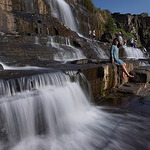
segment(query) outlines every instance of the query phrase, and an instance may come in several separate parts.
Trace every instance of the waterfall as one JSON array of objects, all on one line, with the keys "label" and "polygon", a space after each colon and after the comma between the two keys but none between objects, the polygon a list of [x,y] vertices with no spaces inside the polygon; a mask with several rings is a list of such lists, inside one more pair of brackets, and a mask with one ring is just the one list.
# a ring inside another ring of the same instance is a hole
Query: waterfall
[{"label": "waterfall", "polygon": [[77,29],[75,20],[72,12],[70,6],[64,1],[66,0],[47,0],[48,4],[49,3],[51,10],[51,12],[52,16],[58,19],[66,25],[71,29],[72,29],[72,30],[77,32]]},{"label": "waterfall", "polygon": [[139,148],[145,149],[150,147],[149,140],[150,135],[149,132],[149,118],[137,117],[131,115],[113,114],[107,113],[100,107],[96,107],[90,104],[90,99],[85,94],[80,86],[78,77],[75,72],[65,74],[59,72],[53,73],[37,75],[15,79],[5,81],[1,79],[0,115],[0,150],[72,150],[95,150],[99,149],[104,150],[135,150]]},{"label": "waterfall", "polygon": [[139,59],[140,58],[145,58],[145,54],[138,48],[131,47],[123,46],[125,53],[126,57],[129,58]]},{"label": "waterfall", "polygon": [[39,45],[40,45],[40,38],[37,36],[35,36],[35,40],[34,44]]},{"label": "waterfall", "polygon": [[50,36],[48,36],[47,46],[51,46],[57,50],[57,52],[54,56],[54,60],[61,61],[66,61],[64,62],[71,60],[84,59],[86,58],[80,49],[78,49],[72,46],[71,43],[70,38],[66,37]]},{"label": "waterfall", "polygon": [[[43,67],[31,66],[26,66],[22,67],[14,66],[9,66],[1,62],[0,63],[2,66],[4,70],[45,70],[47,69]],[[49,69],[50,69],[50,68],[49,67]]]},{"label": "waterfall", "polygon": [[90,45],[91,49],[93,49],[95,53],[96,53],[98,58],[101,59],[108,59],[109,58],[105,51],[95,42],[90,40],[87,40]]}]

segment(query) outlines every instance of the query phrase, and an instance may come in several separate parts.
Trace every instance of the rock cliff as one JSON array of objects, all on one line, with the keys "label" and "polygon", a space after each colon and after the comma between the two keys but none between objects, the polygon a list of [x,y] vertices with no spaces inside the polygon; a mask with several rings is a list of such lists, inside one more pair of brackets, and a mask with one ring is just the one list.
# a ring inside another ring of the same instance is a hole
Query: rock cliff
[{"label": "rock cliff", "polygon": [[126,14],[114,13],[113,16],[121,25],[126,31],[127,32],[132,33],[135,37],[135,38],[140,40],[141,44],[145,47],[150,51],[150,17],[146,14],[136,15]]},{"label": "rock cliff", "polygon": [[[77,27],[77,31],[71,30],[70,27],[63,22],[63,17],[58,4],[56,6],[57,10],[52,8],[51,3],[54,0],[1,0],[0,5],[0,61],[8,65],[17,66],[35,66],[55,68],[59,70],[81,70],[86,76],[91,83],[91,84],[95,98],[102,90],[110,89],[122,84],[120,81],[121,79],[118,74],[118,68],[115,66],[110,65],[112,64],[106,64],[106,61],[102,62],[102,59],[107,59],[107,63],[108,61],[110,43],[101,42],[97,40],[107,31],[108,18],[112,17],[111,12],[97,9],[92,5],[90,5],[84,0],[71,0],[61,1],[67,8],[70,7],[73,14],[73,18]],[[129,15],[113,14],[113,17],[120,22],[127,32],[133,32],[137,38],[139,38],[144,47],[149,48],[149,17],[147,16]],[[89,30],[92,30],[96,28],[96,41],[89,38]],[[74,58],[75,61],[68,62],[69,64],[62,65],[61,60],[57,59],[63,57],[68,60]],[[132,63],[128,64],[128,72],[133,69]],[[76,63],[76,59],[81,59],[80,64]],[[134,26],[136,30],[132,30]],[[107,34],[111,36],[111,32]],[[91,74],[93,72],[93,77]]]}]

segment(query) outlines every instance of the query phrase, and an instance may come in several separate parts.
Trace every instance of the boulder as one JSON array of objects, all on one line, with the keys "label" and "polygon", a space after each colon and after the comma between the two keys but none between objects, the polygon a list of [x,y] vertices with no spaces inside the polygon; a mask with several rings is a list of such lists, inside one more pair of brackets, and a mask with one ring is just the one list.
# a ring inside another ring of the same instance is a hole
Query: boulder
[{"label": "boulder", "polygon": [[108,33],[104,33],[101,38],[100,40],[103,42],[109,42],[109,44],[112,40],[112,36],[110,32],[106,32]]}]

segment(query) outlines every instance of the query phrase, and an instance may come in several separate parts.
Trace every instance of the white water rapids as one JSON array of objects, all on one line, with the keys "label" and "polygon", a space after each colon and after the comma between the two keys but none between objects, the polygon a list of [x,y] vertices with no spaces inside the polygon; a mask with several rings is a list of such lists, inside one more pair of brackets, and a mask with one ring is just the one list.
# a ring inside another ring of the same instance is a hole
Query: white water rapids
[{"label": "white water rapids", "polygon": [[97,107],[91,104],[90,101],[89,95],[85,95],[78,81],[78,76],[73,76],[77,73],[73,72],[70,76],[62,73],[52,73],[19,78],[20,79],[13,79],[5,81],[1,79],[0,88],[0,136],[0,150],[137,150],[137,148],[143,149],[150,148],[149,140],[150,134],[146,131],[149,127],[149,119],[146,120],[142,117],[136,117],[131,115],[111,114],[103,111],[101,107]]}]

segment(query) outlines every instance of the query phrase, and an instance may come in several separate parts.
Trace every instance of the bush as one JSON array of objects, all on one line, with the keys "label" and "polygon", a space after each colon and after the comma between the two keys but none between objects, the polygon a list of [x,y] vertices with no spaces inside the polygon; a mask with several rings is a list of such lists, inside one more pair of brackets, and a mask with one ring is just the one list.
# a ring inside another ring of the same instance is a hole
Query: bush
[{"label": "bush", "polygon": [[84,0],[84,5],[89,11],[94,12],[92,11],[96,8],[95,7],[92,1],[90,0]]},{"label": "bush", "polygon": [[116,22],[111,16],[110,16],[107,21],[106,28],[107,31],[113,33],[113,34],[116,33],[118,34],[120,32],[126,36],[128,38],[135,38],[135,36],[131,33],[126,32],[121,23]]},{"label": "bush", "polygon": [[116,29],[116,24],[114,19],[110,16],[111,17],[108,17],[106,25],[106,28],[107,32],[111,32],[114,33]]}]

